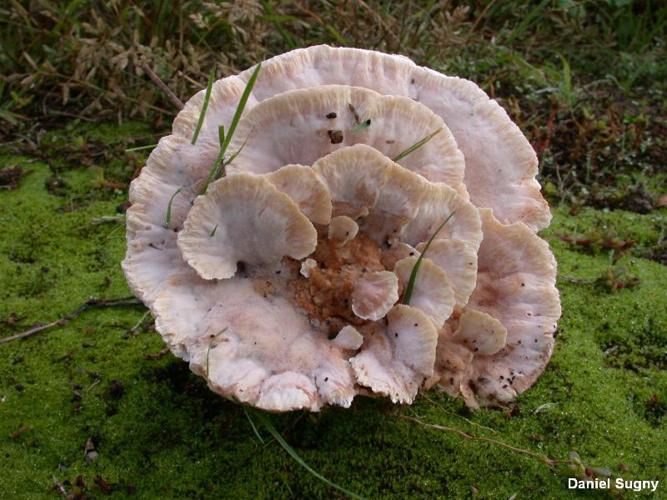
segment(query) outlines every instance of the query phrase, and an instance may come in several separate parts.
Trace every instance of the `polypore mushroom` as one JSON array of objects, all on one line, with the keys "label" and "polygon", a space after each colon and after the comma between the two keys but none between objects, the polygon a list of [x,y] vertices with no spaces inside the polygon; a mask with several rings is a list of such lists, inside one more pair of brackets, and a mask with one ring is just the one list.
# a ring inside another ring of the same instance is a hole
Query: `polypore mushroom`
[{"label": "polypore mushroom", "polygon": [[[127,224],[128,251],[122,266],[133,291],[152,309],[158,331],[173,352],[189,362],[192,370],[206,379],[210,388],[223,396],[272,411],[317,410],[326,405],[349,406],[358,392],[388,396],[393,402],[412,403],[420,387],[435,384],[473,406],[506,402],[533,383],[549,359],[559,307],[553,258],[534,230],[548,224],[550,214],[537,185],[535,156],[527,141],[501,108],[472,83],[418,67],[404,57],[354,49],[311,47],[266,60],[224,157],[219,158],[219,127],[228,127],[253,69],[215,82],[198,139],[192,144],[192,134],[203,110],[203,91],[191,99],[175,120],[172,135],[162,139],[131,188]],[[225,177],[208,184],[212,167],[223,161]]]}]

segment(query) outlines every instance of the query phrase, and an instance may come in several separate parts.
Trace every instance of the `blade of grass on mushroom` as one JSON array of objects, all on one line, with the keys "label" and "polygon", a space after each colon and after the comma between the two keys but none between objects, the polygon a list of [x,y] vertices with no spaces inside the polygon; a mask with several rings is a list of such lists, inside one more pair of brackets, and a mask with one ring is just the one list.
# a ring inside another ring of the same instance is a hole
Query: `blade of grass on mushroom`
[{"label": "blade of grass on mushroom", "polygon": [[212,347],[213,342],[216,338],[222,334],[227,331],[228,327],[225,327],[225,328],[216,334],[211,336],[209,340],[206,357],[206,376],[208,379],[209,375],[209,367],[210,351]]},{"label": "blade of grass on mushroom", "polygon": [[326,478],[310,467],[296,452],[276,429],[268,417],[262,413],[256,412],[256,415],[262,424],[276,440],[287,453],[300,465],[312,475],[326,484],[338,490],[355,499],[363,499],[364,497],[350,491]]},{"label": "blade of grass on mushroom", "polygon": [[371,123],[371,119],[370,118],[366,120],[357,124],[350,130],[352,133],[356,133],[364,130],[370,127]]},{"label": "blade of grass on mushroom", "polygon": [[438,227],[427,242],[425,246],[412,269],[402,300],[402,304],[409,305],[409,304],[414,287],[417,275],[423,259],[428,249],[437,236],[444,227],[448,221],[452,218],[456,211],[454,209]]},{"label": "blade of grass on mushroom", "polygon": [[423,138],[416,143],[404,150],[393,158],[394,163],[399,161],[419,148],[423,146],[431,140],[432,138],[444,129],[440,128],[428,135]]},{"label": "blade of grass on mushroom", "polygon": [[220,152],[209,173],[209,175],[199,194],[204,194],[215,177],[224,175],[224,170],[225,162],[224,158],[226,150],[230,143],[241,116],[257,79],[261,68],[261,62],[256,67],[248,81],[240,99],[226,134],[223,127],[221,125],[220,144]]},{"label": "blade of grass on mushroom", "polygon": [[168,229],[170,227],[171,219],[171,213],[173,201],[176,196],[181,192],[183,188],[179,187],[172,195],[168,203],[167,210],[165,218],[165,221],[163,226]]},{"label": "blade of grass on mushroom", "polygon": [[218,174],[216,174],[216,178],[224,177],[226,173],[225,170],[226,165],[232,163],[238,156],[242,151],[248,141],[248,137],[246,137],[240,147],[228,158],[226,162],[221,163],[220,170]]},{"label": "blade of grass on mushroom", "polygon": [[214,66],[209,75],[204,101],[202,107],[195,131],[194,132],[191,142],[193,146],[196,142],[204,122],[205,117],[209,103],[212,87],[215,77],[216,71]]},{"label": "blade of grass on mushroom", "polygon": [[[216,178],[217,172],[219,168],[222,163],[222,148],[221,152],[218,156],[214,162],[204,183],[198,194],[203,195],[206,191],[210,183]],[[220,125],[218,129],[219,139],[219,143],[222,145],[225,139],[225,130],[224,125]]]},{"label": "blade of grass on mushroom", "polygon": [[129,148],[125,150],[125,153],[139,151],[153,148],[157,146],[159,144],[153,144],[149,145],[141,146],[137,147]]},{"label": "blade of grass on mushroom", "polygon": [[229,131],[222,149],[226,150],[232,138],[239,121],[259,74],[261,67],[261,63],[259,63],[253,72],[247,83],[236,110],[229,127]]}]

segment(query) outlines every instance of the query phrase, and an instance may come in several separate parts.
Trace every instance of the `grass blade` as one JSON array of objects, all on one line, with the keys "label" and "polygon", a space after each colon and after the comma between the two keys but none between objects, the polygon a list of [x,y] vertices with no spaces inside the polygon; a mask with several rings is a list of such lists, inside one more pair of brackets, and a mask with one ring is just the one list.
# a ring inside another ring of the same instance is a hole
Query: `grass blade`
[{"label": "grass blade", "polygon": [[242,407],[242,408],[246,417],[250,424],[253,431],[260,442],[261,444],[265,444],[265,443],[258,430],[255,424],[247,410],[245,406]]},{"label": "grass blade", "polygon": [[153,148],[157,146],[159,144],[153,144],[149,145],[141,146],[137,147],[129,148],[125,150],[125,153],[139,151]]},{"label": "grass blade", "polygon": [[516,38],[522,35],[525,30],[529,28],[532,23],[536,20],[541,12],[551,0],[544,0],[539,4],[537,5],[526,15],[515,29],[511,31],[508,37],[505,41],[505,44],[509,46]]},{"label": "grass blade", "polygon": [[163,225],[165,228],[169,229],[171,221],[171,214],[173,201],[176,196],[182,191],[183,187],[179,187],[172,195],[168,203],[167,210],[165,218],[165,221]]},{"label": "grass blade", "polygon": [[[217,173],[219,168],[223,161],[222,158],[222,154],[219,154],[214,163],[208,174],[207,178],[198,194],[201,195],[205,194],[211,182],[217,177]],[[225,133],[224,124],[219,127],[219,135],[220,145],[224,142]]]},{"label": "grass blade", "polygon": [[[238,156],[242,151],[246,144],[248,140],[247,136],[244,141],[241,145],[238,150],[231,155],[225,163],[225,164],[229,164],[233,162]],[[224,175],[224,171],[223,169],[223,173]]]},{"label": "grass blade", "polygon": [[231,122],[224,142],[221,147],[221,153],[223,157],[230,142],[233,136],[238,123],[257,79],[261,68],[261,62],[256,67],[247,83]]},{"label": "grass blade", "polygon": [[408,148],[404,150],[392,159],[395,163],[399,161],[416,150],[424,145],[429,142],[432,138],[444,129],[440,128],[428,135],[423,138]]},{"label": "grass blade", "polygon": [[371,119],[370,118],[366,120],[355,125],[351,130],[352,133],[357,133],[362,131],[370,127],[371,123]]},{"label": "grass blade", "polygon": [[456,211],[454,209],[447,217],[437,228],[428,241],[413,267],[401,302],[406,305],[410,305],[409,304],[416,280],[417,275],[423,259],[428,249],[439,233],[444,227],[448,221],[452,218]]},{"label": "grass blade", "polygon": [[281,446],[295,461],[312,475],[326,484],[344,493],[350,497],[356,499],[362,499],[365,498],[340,486],[326,478],[313,469],[304,461],[275,428],[270,420],[266,415],[257,412],[257,416],[262,424],[276,440]]},{"label": "grass blade", "polygon": [[[226,163],[224,157],[225,154],[239,121],[259,74],[261,67],[261,62],[256,67],[247,83],[236,109],[228,130],[226,132],[224,126],[219,126],[220,152],[213,165],[206,180],[198,195],[204,195],[210,183],[215,179],[224,176]],[[245,144],[245,141],[239,150],[236,154],[237,155]]]},{"label": "grass blade", "polygon": [[201,112],[198,121],[197,125],[192,138],[191,144],[195,145],[204,122],[207,110],[209,103],[213,83],[215,79],[216,73],[215,66],[209,75],[208,83]]}]

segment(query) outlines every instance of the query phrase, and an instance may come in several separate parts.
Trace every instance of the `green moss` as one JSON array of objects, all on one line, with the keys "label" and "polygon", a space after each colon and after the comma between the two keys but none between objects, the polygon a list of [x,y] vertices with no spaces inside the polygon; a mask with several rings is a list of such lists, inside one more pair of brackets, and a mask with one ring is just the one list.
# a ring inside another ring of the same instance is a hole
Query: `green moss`
[{"label": "green moss", "polygon": [[[622,238],[634,238],[647,248],[658,240],[663,215],[585,210],[575,217],[558,208],[552,227],[544,233],[558,256],[563,313],[553,360],[537,384],[520,398],[513,413],[487,409],[472,414],[459,402],[434,392],[411,407],[396,408],[386,402],[359,398],[349,410],[329,409],[318,415],[293,414],[270,417],[303,459],[328,478],[367,497],[469,497],[475,489],[481,497],[562,498],[567,490],[565,476],[534,458],[488,443],[464,439],[460,435],[429,429],[400,416],[419,415],[424,421],[461,429],[471,434],[488,436],[559,460],[575,449],[587,465],[607,467],[629,479],[663,479],[667,467],[665,413],[667,382],[665,347],[667,342],[666,267],[628,252],[616,264],[641,279],[639,285],[610,294],[591,283],[611,265],[607,252],[585,253],[558,238],[605,223]],[[145,312],[140,307],[89,311],[64,327],[0,347],[0,489],[7,498],[53,498],[53,476],[71,490],[77,476],[82,475],[84,492],[93,497],[103,496],[96,475],[108,482],[118,498],[135,492],[137,497],[303,497],[328,498],[337,494],[301,469],[275,442],[260,444],[241,408],[212,394],[184,363],[168,355],[156,360],[144,358],[164,348],[156,333],[125,334]],[[45,187],[52,173],[45,165],[32,162],[19,190],[0,192],[0,333],[6,336],[36,323],[52,320],[76,308],[90,296],[117,297],[129,295],[119,264],[124,251],[124,230],[120,225],[90,225],[92,218],[115,213],[115,207],[124,201],[123,192],[112,192],[98,201],[97,173],[89,168],[64,170],[59,173],[67,187],[54,196]],[[84,444],[91,437],[99,458],[89,463],[84,457]],[[21,163],[21,158],[4,158],[0,163]],[[657,492],[665,498],[665,484]]]}]

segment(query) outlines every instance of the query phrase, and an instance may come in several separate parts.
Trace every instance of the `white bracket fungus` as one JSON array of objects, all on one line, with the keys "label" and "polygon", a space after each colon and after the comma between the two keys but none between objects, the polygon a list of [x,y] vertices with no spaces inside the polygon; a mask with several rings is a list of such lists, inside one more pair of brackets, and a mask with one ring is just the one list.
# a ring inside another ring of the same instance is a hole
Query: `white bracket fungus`
[{"label": "white bracket fungus", "polygon": [[[162,139],[131,186],[127,225],[128,249],[122,266],[132,290],[152,309],[158,331],[174,354],[180,357],[219,395],[270,411],[319,410],[328,404],[349,407],[357,393],[383,395],[398,403],[411,403],[421,388],[436,385],[471,406],[505,404],[533,384],[550,359],[560,305],[555,283],[555,259],[534,230],[547,226],[551,216],[536,181],[537,165],[532,147],[500,106],[471,82],[419,67],[404,57],[363,50],[321,46],[295,50],[264,62],[228,146],[223,177],[207,185],[210,169],[220,157],[219,126],[228,129],[254,68],[213,83],[208,109],[202,111],[204,90],[193,97],[175,119],[172,134]],[[194,145],[190,140],[201,115],[204,123]]]}]

